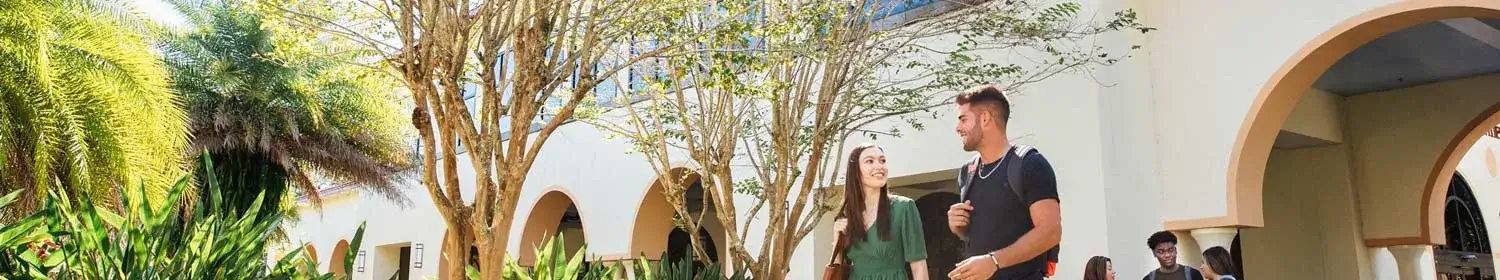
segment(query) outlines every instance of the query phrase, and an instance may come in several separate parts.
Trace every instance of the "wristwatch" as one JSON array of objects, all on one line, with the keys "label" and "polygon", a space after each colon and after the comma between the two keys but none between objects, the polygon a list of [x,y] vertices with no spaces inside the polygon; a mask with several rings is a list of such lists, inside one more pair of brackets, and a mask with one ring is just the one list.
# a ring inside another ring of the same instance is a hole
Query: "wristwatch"
[{"label": "wristwatch", "polygon": [[989,252],[991,253],[987,253],[992,262],[996,267],[997,270],[1001,268],[998,263],[998,261],[993,252]]}]

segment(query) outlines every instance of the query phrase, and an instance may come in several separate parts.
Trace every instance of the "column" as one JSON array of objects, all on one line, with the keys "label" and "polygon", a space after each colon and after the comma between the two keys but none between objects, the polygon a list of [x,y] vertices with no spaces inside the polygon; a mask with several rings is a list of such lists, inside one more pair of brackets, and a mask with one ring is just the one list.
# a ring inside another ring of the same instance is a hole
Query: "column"
[{"label": "column", "polygon": [[1396,258],[1392,252],[1386,247],[1368,247],[1370,265],[1372,273],[1376,280],[1400,280],[1400,274]]},{"label": "column", "polygon": [[1436,278],[1436,271],[1428,271],[1427,267],[1433,266],[1426,263],[1431,261],[1430,253],[1432,247],[1428,245],[1396,245],[1388,248],[1394,257],[1395,257],[1401,280],[1427,280]]},{"label": "column", "polygon": [[1203,229],[1193,229],[1190,233],[1199,246],[1199,252],[1191,252],[1200,255],[1203,251],[1216,246],[1222,247],[1230,251],[1233,240],[1238,233],[1237,228],[1205,228]]},{"label": "column", "polygon": [[622,264],[621,266],[625,270],[621,273],[616,274],[616,280],[625,280],[636,279],[637,275],[634,275],[634,264],[632,259],[620,259],[616,261]]}]

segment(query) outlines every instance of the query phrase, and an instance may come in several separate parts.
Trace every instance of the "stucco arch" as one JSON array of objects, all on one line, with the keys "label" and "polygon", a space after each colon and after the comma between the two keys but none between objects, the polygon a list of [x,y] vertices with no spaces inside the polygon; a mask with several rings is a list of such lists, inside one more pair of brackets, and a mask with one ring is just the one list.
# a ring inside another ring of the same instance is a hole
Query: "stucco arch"
[{"label": "stucco arch", "polygon": [[307,244],[305,247],[305,252],[307,257],[312,260],[315,266],[319,265],[322,263],[318,257],[316,247],[312,244]]},{"label": "stucco arch", "polygon": [[[1465,125],[1464,129],[1465,133],[1454,136],[1438,160],[1438,165],[1433,167],[1427,179],[1427,188],[1423,195],[1421,203],[1425,213],[1421,217],[1421,224],[1423,228],[1421,236],[1410,238],[1406,240],[1392,240],[1392,243],[1419,244],[1445,244],[1444,209],[1447,189],[1451,179],[1456,173],[1457,166],[1464,156],[1466,151],[1472,148],[1485,133],[1500,124],[1500,104],[1495,104]],[[1491,10],[1500,13],[1500,5],[1495,5]]]},{"label": "stucco arch", "polygon": [[[1231,153],[1226,178],[1226,216],[1182,221],[1168,221],[1165,228],[1178,230],[1214,227],[1259,227],[1264,225],[1262,193],[1264,175],[1272,147],[1279,131],[1302,96],[1322,74],[1341,58],[1358,47],[1390,33],[1412,26],[1451,18],[1500,18],[1500,2],[1478,0],[1458,1],[1412,0],[1387,5],[1351,18],[1323,33],[1302,48],[1278,69],[1261,89],[1251,106],[1242,125]],[[1439,244],[1443,242],[1442,211],[1441,195],[1432,194],[1445,192],[1447,183],[1464,151],[1473,145],[1487,128],[1500,121],[1495,113],[1500,107],[1492,107],[1471,121],[1452,139],[1436,162],[1426,181],[1426,188],[1420,202],[1422,208],[1419,236],[1366,240],[1372,247],[1405,244]]]},{"label": "stucco arch", "polygon": [[[654,259],[662,255],[668,247],[668,241],[666,237],[670,235],[674,228],[673,220],[674,211],[661,191],[665,183],[663,180],[674,179],[680,184],[690,184],[701,179],[700,175],[696,171],[700,167],[694,162],[677,162],[670,165],[670,169],[665,176],[659,175],[651,180],[646,191],[642,193],[641,203],[637,210],[630,237],[631,243],[627,258],[643,256],[649,259]],[[703,227],[708,230],[720,253],[719,259],[725,262],[728,251],[724,229],[716,217],[706,216],[703,222]]]},{"label": "stucco arch", "polygon": [[346,256],[349,246],[349,242],[341,238],[335,246],[330,256],[330,262],[329,271],[335,275],[340,276],[345,276],[347,273],[344,268],[346,263],[344,256]]},{"label": "stucco arch", "polygon": [[[535,248],[545,245],[547,238],[556,234],[562,217],[569,207],[576,207],[576,196],[563,187],[553,186],[545,189],[534,204],[527,216],[523,229],[518,250],[519,258],[517,259],[520,265],[529,266],[535,263]],[[578,208],[581,223],[587,228],[588,219],[582,208]],[[587,237],[585,233],[583,243],[588,244]]]}]

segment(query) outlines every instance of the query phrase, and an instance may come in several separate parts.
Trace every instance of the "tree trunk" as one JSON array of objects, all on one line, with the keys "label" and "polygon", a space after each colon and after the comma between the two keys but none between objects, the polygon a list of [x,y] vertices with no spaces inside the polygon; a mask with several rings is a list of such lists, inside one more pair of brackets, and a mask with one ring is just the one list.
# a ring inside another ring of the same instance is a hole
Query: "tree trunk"
[{"label": "tree trunk", "polygon": [[454,226],[450,224],[448,232],[445,236],[441,261],[439,275],[440,279],[453,280],[461,280],[466,279],[466,267],[469,263],[470,244],[472,244],[472,236],[467,227],[462,227]]},{"label": "tree trunk", "polygon": [[501,226],[492,229],[489,235],[488,244],[487,248],[483,248],[480,253],[481,263],[485,264],[488,269],[480,270],[482,280],[500,280],[504,279],[506,267],[505,259],[508,243],[510,227],[510,223],[504,222]]},{"label": "tree trunk", "polygon": [[497,199],[493,213],[488,221],[476,221],[471,225],[475,228],[486,228],[490,229],[479,239],[480,262],[487,268],[480,271],[480,280],[503,280],[507,268],[506,259],[511,227],[516,206],[513,197],[518,196],[513,190],[518,189],[521,184],[521,180],[513,178],[499,182],[500,187],[495,188]]}]

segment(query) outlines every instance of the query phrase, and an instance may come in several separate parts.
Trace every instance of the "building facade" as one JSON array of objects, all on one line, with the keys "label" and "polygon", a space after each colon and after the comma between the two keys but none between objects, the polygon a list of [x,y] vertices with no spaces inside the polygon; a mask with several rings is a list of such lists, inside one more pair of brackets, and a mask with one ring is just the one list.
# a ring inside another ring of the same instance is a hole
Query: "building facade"
[{"label": "building facade", "polygon": [[[1060,75],[1013,95],[1013,118],[1008,132],[1014,141],[1035,146],[1049,158],[1058,174],[1064,229],[1058,279],[1078,279],[1089,256],[1110,256],[1123,280],[1141,276],[1156,265],[1144,241],[1153,231],[1172,230],[1182,239],[1180,263],[1198,265],[1200,249],[1221,245],[1241,256],[1246,276],[1258,279],[1434,279],[1462,274],[1451,259],[1474,254],[1487,263],[1491,231],[1482,220],[1500,217],[1500,186],[1495,153],[1500,152],[1500,141],[1485,136],[1500,120],[1500,0],[1325,0],[1199,1],[1086,0],[1084,16],[1133,7],[1154,31],[1147,34],[1110,34],[1097,41],[1116,52],[1141,44],[1134,57],[1089,74]],[[624,153],[630,146],[585,123],[561,126],[544,148],[522,191],[509,248],[525,264],[535,243],[548,233],[560,232],[575,249],[586,243],[589,256],[617,261],[671,250],[682,238],[671,229],[670,212],[654,186],[657,179],[644,159]],[[309,208],[291,230],[293,243],[308,242],[328,270],[331,255],[356,249],[360,254],[353,279],[385,279],[402,272],[414,279],[436,276],[445,227],[421,185],[406,189],[411,205],[396,205],[353,190],[329,189],[321,213]],[[938,117],[924,121],[929,129],[878,141],[889,154],[893,192],[917,199],[928,223],[956,199],[956,167],[972,155],[960,150],[952,108],[945,108]],[[789,279],[818,279],[832,244],[831,218],[800,245]],[[360,222],[370,223],[361,248],[348,248],[346,241]],[[718,248],[724,248],[722,227],[710,222],[705,230]],[[940,247],[929,246],[935,267],[953,256]],[[945,228],[929,227],[929,244],[944,244]]]}]

